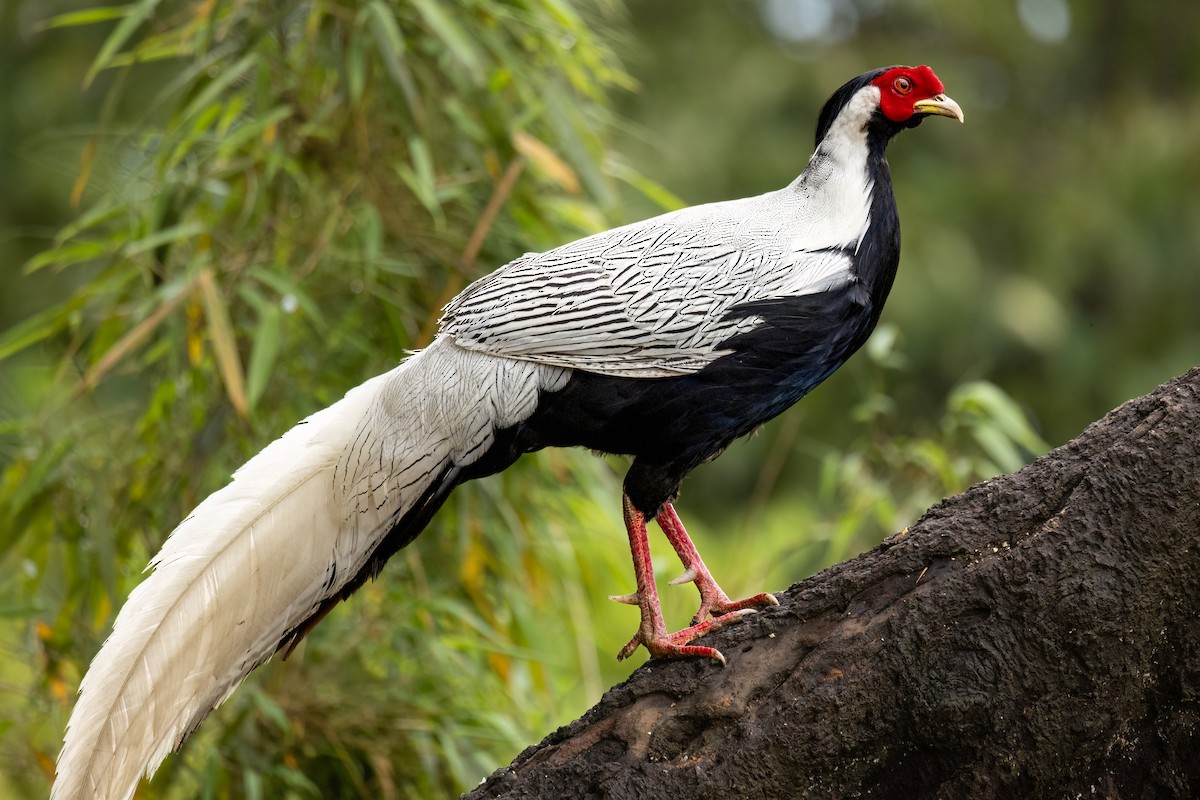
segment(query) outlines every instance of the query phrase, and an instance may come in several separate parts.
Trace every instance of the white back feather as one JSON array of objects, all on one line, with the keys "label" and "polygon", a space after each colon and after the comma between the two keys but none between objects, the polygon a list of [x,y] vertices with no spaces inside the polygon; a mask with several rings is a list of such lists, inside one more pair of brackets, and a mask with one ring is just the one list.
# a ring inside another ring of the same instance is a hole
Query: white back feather
[{"label": "white back feather", "polygon": [[657,378],[696,372],[726,353],[720,343],[761,324],[761,318],[728,315],[740,303],[824,293],[852,281],[853,256],[869,227],[872,184],[867,171],[868,148],[863,130],[879,104],[879,89],[866,85],[841,110],[804,171],[789,187],[754,197],[689,207],[584,238],[543,253],[528,253],[471,285],[445,307],[441,331],[462,347],[490,354],[616,376]]}]

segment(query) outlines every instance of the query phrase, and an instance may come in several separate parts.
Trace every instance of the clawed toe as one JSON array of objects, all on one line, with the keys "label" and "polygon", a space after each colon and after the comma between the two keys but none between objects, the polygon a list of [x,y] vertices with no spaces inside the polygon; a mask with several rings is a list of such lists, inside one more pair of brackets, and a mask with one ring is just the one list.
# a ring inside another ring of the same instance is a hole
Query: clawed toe
[{"label": "clawed toe", "polygon": [[622,660],[632,655],[639,645],[644,645],[652,657],[661,658],[706,657],[718,661],[724,666],[726,661],[722,653],[715,648],[689,644],[695,639],[720,629],[748,615],[756,613],[754,609],[746,608],[737,610],[711,618],[676,632],[669,633],[655,625],[650,626],[650,630],[641,630],[625,645],[617,656],[618,660]]},{"label": "clawed toe", "polygon": [[772,594],[762,593],[737,601],[731,601],[721,592],[720,597],[715,599],[702,597],[701,606],[692,619],[692,624],[696,625],[710,616],[717,617],[741,611],[753,611],[759,608],[779,605],[778,601]]}]

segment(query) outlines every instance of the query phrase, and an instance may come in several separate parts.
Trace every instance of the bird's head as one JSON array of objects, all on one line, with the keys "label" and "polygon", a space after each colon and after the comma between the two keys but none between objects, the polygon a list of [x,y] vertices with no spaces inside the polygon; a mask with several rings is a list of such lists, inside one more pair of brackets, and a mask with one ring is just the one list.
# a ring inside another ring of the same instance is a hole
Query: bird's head
[{"label": "bird's head", "polygon": [[909,67],[898,66],[887,69],[870,81],[870,85],[878,88],[880,94],[879,101],[880,112],[892,122],[915,127],[925,116],[936,115],[951,117],[963,122],[963,113],[959,105],[945,94],[942,82],[928,66]]},{"label": "bird's head", "polygon": [[866,127],[875,124],[887,139],[903,128],[914,127],[927,117],[934,115],[950,117],[962,122],[964,118],[961,107],[945,94],[943,84],[929,66],[895,66],[868,72],[850,81],[837,90],[823,108],[818,123],[816,140],[819,144],[835,121],[845,112],[846,122]]}]

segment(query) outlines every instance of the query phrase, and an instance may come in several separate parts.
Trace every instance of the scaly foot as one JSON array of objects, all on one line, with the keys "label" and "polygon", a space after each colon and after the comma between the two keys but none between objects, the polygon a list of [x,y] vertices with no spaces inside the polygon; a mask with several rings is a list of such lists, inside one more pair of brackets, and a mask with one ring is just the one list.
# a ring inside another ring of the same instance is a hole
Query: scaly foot
[{"label": "scaly foot", "polygon": [[[624,513],[638,590],[633,594],[609,597],[614,601],[638,606],[642,615],[638,633],[619,651],[618,661],[628,657],[641,645],[645,646],[652,657],[673,658],[697,656],[711,658],[725,664],[724,656],[715,648],[690,644],[694,639],[719,629],[755,611],[750,606],[777,604],[772,595],[761,595],[737,603],[731,602],[709,576],[707,582],[694,578],[701,589],[702,603],[701,611],[707,616],[714,610],[718,613],[704,620],[695,619],[690,627],[673,633],[667,631],[660,607],[654,579],[644,514],[633,507],[629,499],[624,497]],[[707,572],[697,554],[695,559],[706,577]]]},{"label": "scaly foot", "polygon": [[770,593],[762,593],[737,601],[731,600],[712,577],[672,505],[667,502],[656,518],[660,527],[675,550],[685,568],[684,573],[668,583],[675,585],[691,582],[695,584],[701,596],[700,607],[692,619],[693,628],[709,617],[719,619],[730,614],[767,606],[778,605],[778,600]]}]

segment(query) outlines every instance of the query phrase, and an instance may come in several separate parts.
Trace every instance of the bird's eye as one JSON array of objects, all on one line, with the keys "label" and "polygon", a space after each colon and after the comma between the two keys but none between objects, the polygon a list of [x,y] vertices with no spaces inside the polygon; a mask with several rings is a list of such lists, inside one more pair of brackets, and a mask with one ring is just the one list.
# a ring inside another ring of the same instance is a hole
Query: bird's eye
[{"label": "bird's eye", "polygon": [[894,88],[896,92],[903,95],[909,93],[913,87],[911,80],[907,77],[902,76],[895,79],[894,84]]}]

